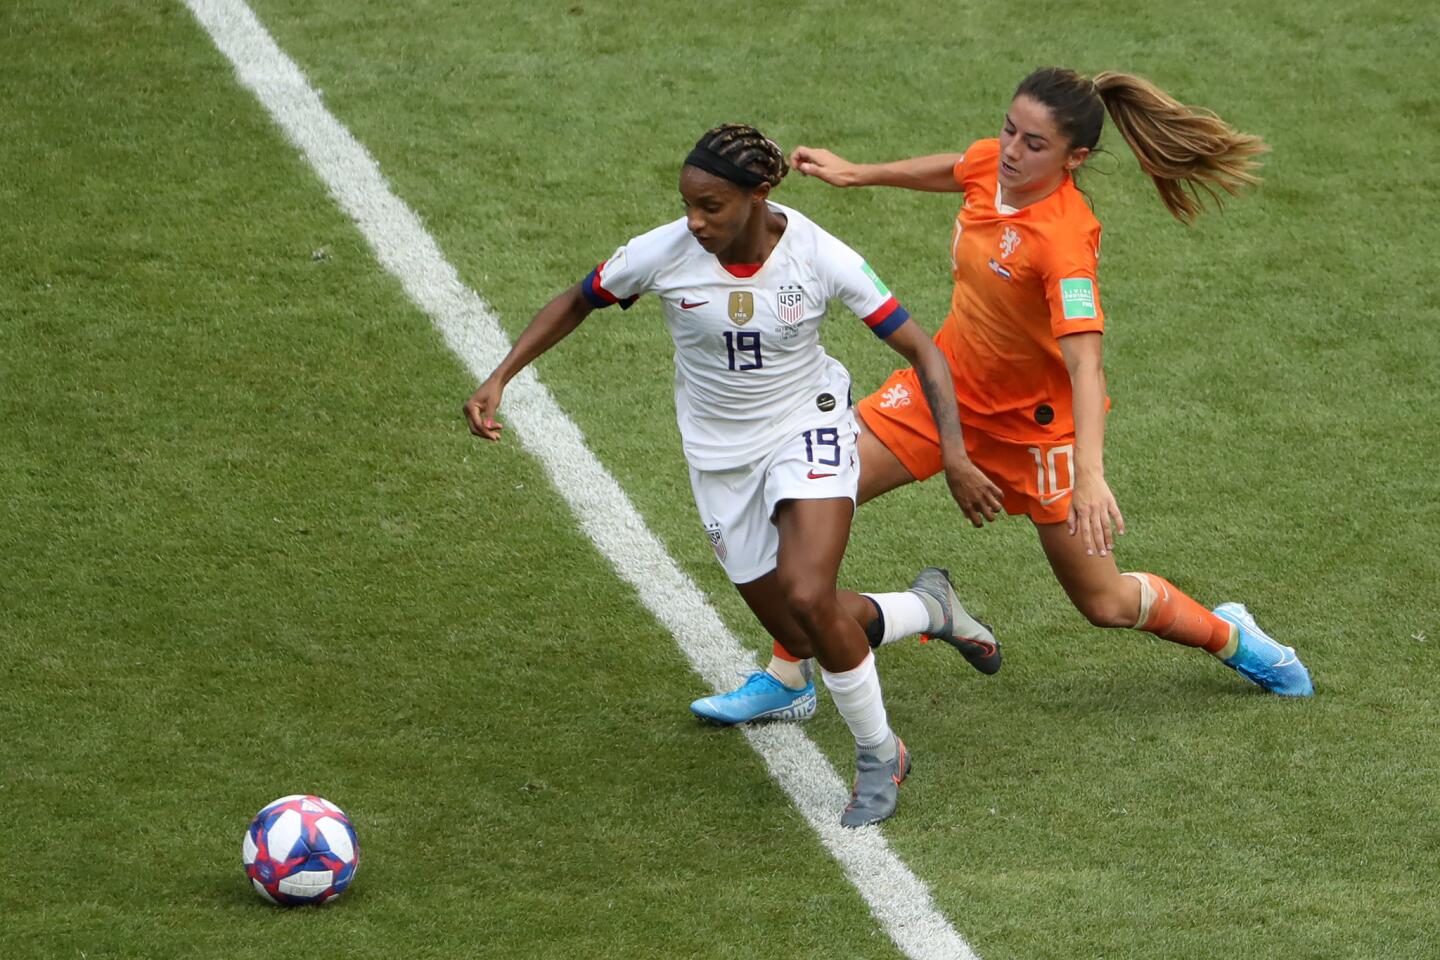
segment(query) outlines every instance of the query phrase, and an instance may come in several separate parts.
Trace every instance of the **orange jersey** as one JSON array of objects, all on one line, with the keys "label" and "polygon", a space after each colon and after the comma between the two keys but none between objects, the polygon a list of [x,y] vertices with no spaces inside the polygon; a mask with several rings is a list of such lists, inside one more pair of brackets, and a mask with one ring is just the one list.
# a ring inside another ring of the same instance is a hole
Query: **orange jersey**
[{"label": "orange jersey", "polygon": [[950,311],[935,340],[951,365],[963,423],[1005,440],[1056,442],[1074,436],[1071,383],[1058,343],[1061,336],[1104,329],[1096,276],[1101,227],[1070,176],[1047,198],[1020,210],[1000,206],[997,176],[999,144],[995,138],[975,142],[955,166],[954,176],[965,192],[964,205],[957,216],[952,245],[954,287]]}]

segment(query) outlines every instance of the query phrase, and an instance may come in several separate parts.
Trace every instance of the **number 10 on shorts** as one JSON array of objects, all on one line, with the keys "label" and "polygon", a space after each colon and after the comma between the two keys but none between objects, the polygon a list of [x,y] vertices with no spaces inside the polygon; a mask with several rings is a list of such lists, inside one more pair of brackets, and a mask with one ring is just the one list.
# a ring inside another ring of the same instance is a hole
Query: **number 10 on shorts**
[{"label": "number 10 on shorts", "polygon": [[1064,444],[1047,448],[1035,447],[1027,448],[1035,459],[1037,495],[1041,505],[1049,506],[1070,493],[1074,485],[1073,444]]}]

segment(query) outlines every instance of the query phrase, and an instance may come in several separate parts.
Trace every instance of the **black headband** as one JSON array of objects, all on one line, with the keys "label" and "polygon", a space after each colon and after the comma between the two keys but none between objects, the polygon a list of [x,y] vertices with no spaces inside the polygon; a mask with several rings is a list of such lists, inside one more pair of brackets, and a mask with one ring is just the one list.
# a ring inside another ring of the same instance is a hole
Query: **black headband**
[{"label": "black headband", "polygon": [[753,188],[769,180],[764,176],[739,166],[728,159],[701,145],[697,145],[686,158],[685,164],[690,165],[742,187]]}]

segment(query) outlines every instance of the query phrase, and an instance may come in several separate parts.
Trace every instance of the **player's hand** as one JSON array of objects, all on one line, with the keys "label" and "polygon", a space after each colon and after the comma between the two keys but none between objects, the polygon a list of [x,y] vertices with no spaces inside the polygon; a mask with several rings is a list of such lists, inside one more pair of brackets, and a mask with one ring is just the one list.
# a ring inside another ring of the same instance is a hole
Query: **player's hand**
[{"label": "player's hand", "polygon": [[857,166],[826,149],[797,146],[792,152],[789,159],[790,167],[803,175],[815,177],[831,185],[844,187],[853,185],[856,181]]},{"label": "player's hand", "polygon": [[969,458],[946,466],[946,478],[951,494],[965,515],[975,527],[982,527],[986,521],[993,522],[1003,509],[1002,493],[996,484],[991,481]]},{"label": "player's hand", "polygon": [[1071,536],[1080,534],[1087,555],[1105,556],[1114,549],[1114,532],[1124,535],[1125,529],[1123,517],[1113,494],[1102,476],[1078,477],[1071,496],[1066,528]]},{"label": "player's hand", "polygon": [[503,426],[493,418],[500,404],[504,387],[492,378],[485,380],[465,404],[463,409],[471,434],[492,441],[499,441]]}]

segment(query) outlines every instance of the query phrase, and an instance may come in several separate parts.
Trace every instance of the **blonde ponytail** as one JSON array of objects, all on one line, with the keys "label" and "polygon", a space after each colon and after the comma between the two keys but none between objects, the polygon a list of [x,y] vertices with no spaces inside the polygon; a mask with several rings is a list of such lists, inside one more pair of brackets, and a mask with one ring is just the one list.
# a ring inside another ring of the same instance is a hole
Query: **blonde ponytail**
[{"label": "blonde ponytail", "polygon": [[1016,96],[1027,95],[1049,108],[1058,126],[1069,139],[1071,148],[1095,149],[1098,143],[1107,110],[1146,174],[1152,178],[1168,210],[1180,221],[1190,223],[1202,211],[1202,190],[1220,207],[1224,194],[1236,195],[1243,186],[1259,183],[1257,157],[1269,150],[1260,137],[1239,132],[1208,109],[1187,107],[1144,78],[1124,73],[1106,71],[1090,79],[1070,69],[1051,67],[1035,70],[1018,85]]},{"label": "blonde ponytail", "polygon": [[1221,191],[1234,197],[1245,186],[1258,184],[1258,157],[1269,149],[1259,136],[1239,132],[1208,109],[1185,106],[1146,79],[1130,74],[1107,71],[1094,76],[1093,85],[1114,123],[1137,158],[1142,170],[1152,178],[1167,209],[1180,221],[1190,224],[1202,210],[1203,190],[1219,209],[1223,200]]}]

